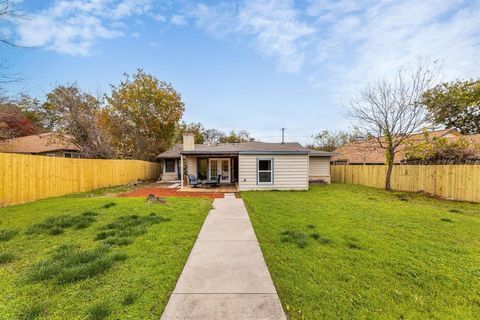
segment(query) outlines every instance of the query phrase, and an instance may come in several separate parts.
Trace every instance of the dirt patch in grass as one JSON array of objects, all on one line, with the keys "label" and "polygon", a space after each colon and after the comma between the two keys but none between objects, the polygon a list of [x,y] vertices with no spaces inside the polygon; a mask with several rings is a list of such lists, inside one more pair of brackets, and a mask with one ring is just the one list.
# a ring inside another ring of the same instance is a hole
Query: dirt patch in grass
[{"label": "dirt patch in grass", "polygon": [[173,188],[151,187],[145,187],[143,188],[139,188],[135,190],[129,192],[123,193],[118,196],[123,197],[146,197],[151,194],[160,197],[172,196],[175,197],[194,197],[209,198],[213,199],[218,198],[224,198],[224,193],[210,192],[182,192],[177,189]]},{"label": "dirt patch in grass", "polygon": [[453,220],[449,218],[441,218],[440,220],[444,222],[448,222],[449,223],[453,222]]},{"label": "dirt patch in grass", "polygon": [[57,235],[63,233],[65,228],[73,228],[74,230],[78,230],[83,229],[89,227],[92,223],[96,221],[95,216],[99,214],[91,211],[86,211],[79,215],[64,215],[53,217],[48,218],[41,223],[30,226],[26,231],[27,234],[44,234]]},{"label": "dirt patch in grass", "polygon": [[115,262],[125,260],[126,256],[122,254],[111,254],[109,248],[104,246],[89,250],[82,250],[72,245],[61,245],[50,257],[39,262],[30,267],[26,274],[25,280],[28,282],[53,281],[58,284],[65,284],[75,282],[102,274],[112,267]]},{"label": "dirt patch in grass", "polygon": [[0,230],[0,242],[4,242],[8,241],[14,237],[14,236],[18,234],[18,230],[10,229],[6,229],[4,230]]},{"label": "dirt patch in grass", "polygon": [[99,228],[100,232],[97,233],[95,240],[100,241],[110,246],[123,246],[131,244],[135,238],[146,233],[149,226],[163,222],[168,222],[171,218],[164,218],[153,213],[147,216],[129,215],[120,217],[115,221]]}]

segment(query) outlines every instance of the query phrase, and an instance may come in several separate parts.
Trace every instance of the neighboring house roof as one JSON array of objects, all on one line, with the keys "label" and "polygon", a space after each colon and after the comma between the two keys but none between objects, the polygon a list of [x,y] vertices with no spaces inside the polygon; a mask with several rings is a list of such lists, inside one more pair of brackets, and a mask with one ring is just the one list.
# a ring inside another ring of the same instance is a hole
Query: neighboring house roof
[{"label": "neighboring house roof", "polygon": [[77,145],[73,143],[73,136],[54,132],[49,132],[40,134],[8,139],[0,142],[0,152],[13,153],[42,153],[62,150],[69,151],[82,151]]},{"label": "neighboring house roof", "polygon": [[[370,139],[368,140],[351,142],[335,150],[336,155],[331,159],[334,161],[346,161],[351,164],[357,163],[361,164],[365,163],[372,164],[385,164],[385,149],[380,147],[379,143],[374,139]],[[462,136],[456,129],[444,129],[446,130],[429,131],[429,138],[439,138],[456,139]],[[400,145],[397,150],[394,161],[396,163],[406,160],[405,145]],[[425,137],[424,133],[419,133],[411,136],[408,141],[422,141]]]},{"label": "neighboring house roof", "polygon": [[236,143],[204,144],[195,144],[194,150],[188,151],[183,151],[183,144],[177,144],[171,149],[157,156],[157,159],[179,158],[180,154],[189,155],[227,155],[250,154],[303,154],[315,156],[323,156],[328,157],[333,155],[333,153],[307,149],[297,142],[281,143],[271,143],[255,141],[250,142]]}]

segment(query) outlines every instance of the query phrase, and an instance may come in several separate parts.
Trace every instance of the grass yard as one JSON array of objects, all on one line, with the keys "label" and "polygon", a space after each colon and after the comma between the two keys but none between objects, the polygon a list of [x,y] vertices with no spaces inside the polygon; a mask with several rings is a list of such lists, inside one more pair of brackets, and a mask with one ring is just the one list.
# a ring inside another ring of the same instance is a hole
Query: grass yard
[{"label": "grass yard", "polygon": [[313,186],[309,192],[243,192],[242,197],[245,201],[269,269],[283,305],[290,319],[480,319],[480,205],[440,200],[417,194],[390,192],[361,186],[334,184],[328,186]]},{"label": "grass yard", "polygon": [[105,197],[101,195],[125,190],[123,188],[114,188],[94,192],[49,199],[0,209],[0,319],[159,319],[185,263],[211,205],[211,200],[198,198],[168,198],[166,204],[147,204],[144,198],[127,198]]}]

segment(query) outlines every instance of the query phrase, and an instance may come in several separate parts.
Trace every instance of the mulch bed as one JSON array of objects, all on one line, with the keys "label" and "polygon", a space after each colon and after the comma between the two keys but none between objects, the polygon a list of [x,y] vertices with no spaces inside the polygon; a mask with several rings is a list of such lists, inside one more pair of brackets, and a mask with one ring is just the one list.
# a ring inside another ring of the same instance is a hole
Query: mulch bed
[{"label": "mulch bed", "polygon": [[224,193],[202,192],[182,192],[177,189],[172,188],[152,187],[143,187],[135,190],[120,194],[118,195],[121,197],[145,197],[151,194],[161,197],[169,196],[180,197],[205,197],[213,199],[218,198],[224,198]]}]

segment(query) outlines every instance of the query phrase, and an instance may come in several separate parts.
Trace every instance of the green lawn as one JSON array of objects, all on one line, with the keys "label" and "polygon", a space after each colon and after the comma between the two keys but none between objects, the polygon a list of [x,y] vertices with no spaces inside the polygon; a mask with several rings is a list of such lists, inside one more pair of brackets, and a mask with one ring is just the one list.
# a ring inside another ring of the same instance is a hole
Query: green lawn
[{"label": "green lawn", "polygon": [[159,319],[185,263],[206,215],[211,206],[211,200],[196,198],[168,198],[167,204],[146,204],[143,198],[121,198],[97,196],[110,193],[109,189],[104,191],[50,199],[0,209],[0,319]]},{"label": "green lawn", "polygon": [[361,186],[333,184],[328,186],[313,186],[309,192],[243,192],[242,197],[245,201],[267,263],[284,308],[291,319],[398,319],[480,319],[480,205],[440,200],[416,194],[390,192]]}]

